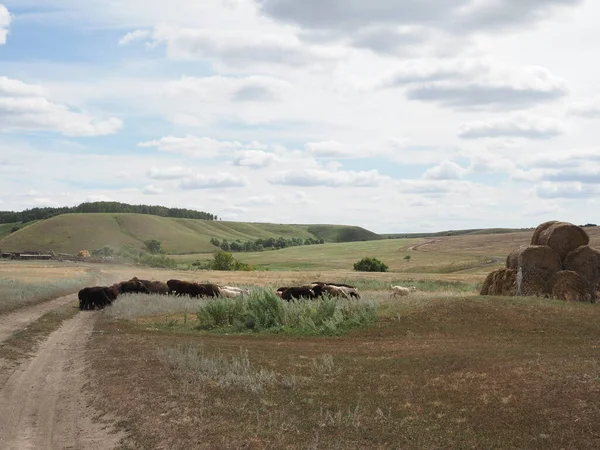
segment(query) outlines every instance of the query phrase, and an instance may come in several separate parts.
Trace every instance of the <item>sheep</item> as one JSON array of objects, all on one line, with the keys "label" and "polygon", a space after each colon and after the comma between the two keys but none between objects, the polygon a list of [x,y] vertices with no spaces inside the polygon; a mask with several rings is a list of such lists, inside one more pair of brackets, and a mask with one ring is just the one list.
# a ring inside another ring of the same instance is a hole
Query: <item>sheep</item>
[{"label": "sheep", "polygon": [[407,296],[409,295],[411,291],[416,291],[416,287],[412,286],[409,288],[401,286],[397,286],[391,285],[391,289],[392,291],[390,295],[392,297],[403,296]]},{"label": "sheep", "polygon": [[250,295],[250,291],[251,290],[242,288],[231,286],[223,286],[219,285],[219,287],[222,291],[223,289],[226,290],[236,292],[240,294]]}]

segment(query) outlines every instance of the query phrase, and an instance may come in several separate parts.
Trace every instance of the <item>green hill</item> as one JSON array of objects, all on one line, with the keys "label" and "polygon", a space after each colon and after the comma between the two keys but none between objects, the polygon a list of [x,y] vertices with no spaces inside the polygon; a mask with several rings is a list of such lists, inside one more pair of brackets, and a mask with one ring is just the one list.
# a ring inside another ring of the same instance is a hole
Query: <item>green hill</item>
[{"label": "green hill", "polygon": [[[281,237],[288,238],[294,237],[323,239],[327,242],[339,242],[360,241],[382,239],[379,235],[359,227],[335,225],[284,225],[280,224],[232,222],[192,219],[169,218],[150,215],[123,213],[88,213],[84,214],[64,214],[23,226],[20,230],[7,234],[0,234],[0,249],[7,251],[23,251],[27,250],[44,251],[52,250],[58,253],[76,253],[83,249],[91,250],[108,245],[118,248],[131,244],[141,248],[145,240],[156,239],[162,242],[163,249],[167,252],[173,254],[207,253],[215,251],[216,247],[209,242],[211,238],[246,241]],[[16,224],[8,224],[2,227],[9,230]]]}]

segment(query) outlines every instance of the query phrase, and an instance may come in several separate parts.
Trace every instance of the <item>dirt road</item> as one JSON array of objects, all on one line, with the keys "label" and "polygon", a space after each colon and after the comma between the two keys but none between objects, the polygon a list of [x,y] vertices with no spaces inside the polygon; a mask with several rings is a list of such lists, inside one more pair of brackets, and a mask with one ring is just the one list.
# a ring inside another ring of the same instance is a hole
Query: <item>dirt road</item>
[{"label": "dirt road", "polygon": [[[46,449],[96,449],[101,450],[114,448],[121,437],[94,419],[95,411],[88,406],[89,397],[85,390],[86,381],[85,358],[86,344],[93,330],[93,325],[98,313],[92,312],[83,312],[66,321],[41,344],[33,358],[23,363],[10,377],[0,391],[0,448],[4,450]],[[58,299],[58,304],[65,303],[74,298],[71,296]]]},{"label": "dirt road", "polygon": [[77,299],[77,294],[60,297],[46,302],[22,308],[10,313],[5,314],[0,316],[0,342],[4,341],[16,331],[23,329],[29,324],[35,321],[45,314],[60,306],[64,305]]}]

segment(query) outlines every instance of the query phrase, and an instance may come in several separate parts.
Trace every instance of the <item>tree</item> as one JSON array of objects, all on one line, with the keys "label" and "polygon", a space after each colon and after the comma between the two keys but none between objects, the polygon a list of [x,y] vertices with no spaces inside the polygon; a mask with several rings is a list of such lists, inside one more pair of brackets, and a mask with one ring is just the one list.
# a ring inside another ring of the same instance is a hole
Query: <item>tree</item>
[{"label": "tree", "polygon": [[148,240],[144,241],[144,244],[149,252],[152,254],[157,254],[162,253],[161,243],[162,242],[155,239],[150,239],[152,240]]},{"label": "tree", "polygon": [[381,261],[376,258],[366,257],[355,263],[353,267],[355,271],[368,272],[388,272],[388,266]]},{"label": "tree", "polygon": [[220,241],[216,238],[212,237],[210,241],[211,244],[217,247],[220,247],[221,245]]},{"label": "tree", "polygon": [[234,269],[235,261],[232,254],[223,250],[215,252],[212,264],[212,269],[220,271],[230,271]]},{"label": "tree", "polygon": [[220,248],[224,251],[226,251],[226,252],[230,250],[230,246],[227,240],[225,238],[221,243],[221,244]]},{"label": "tree", "polygon": [[409,261],[410,263],[411,257],[410,255],[406,255],[404,258],[408,264]]}]

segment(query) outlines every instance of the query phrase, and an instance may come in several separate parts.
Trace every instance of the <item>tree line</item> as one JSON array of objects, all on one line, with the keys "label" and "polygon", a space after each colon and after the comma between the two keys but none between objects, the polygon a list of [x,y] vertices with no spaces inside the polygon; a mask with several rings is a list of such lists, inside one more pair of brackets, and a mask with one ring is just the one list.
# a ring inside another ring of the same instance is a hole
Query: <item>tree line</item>
[{"label": "tree line", "polygon": [[210,242],[217,247],[226,252],[250,252],[261,251],[267,249],[279,249],[297,246],[323,244],[326,242],[322,239],[310,238],[305,239],[298,237],[288,239],[281,237],[277,238],[257,239],[253,241],[245,241],[237,240],[230,242],[226,239],[220,241],[216,238],[212,237]]},{"label": "tree line", "polygon": [[87,202],[73,207],[48,207],[27,209],[21,212],[5,211],[0,211],[0,223],[13,223],[20,222],[24,223],[36,220],[42,220],[63,214],[72,213],[132,213],[154,215],[163,217],[178,218],[212,220],[218,220],[217,216],[206,212],[193,210],[182,208],[169,208],[161,206],[145,205],[134,205],[117,202]]}]

